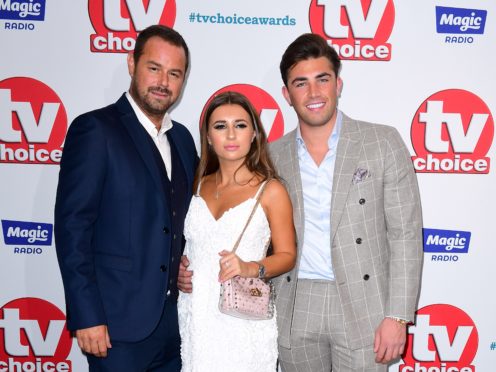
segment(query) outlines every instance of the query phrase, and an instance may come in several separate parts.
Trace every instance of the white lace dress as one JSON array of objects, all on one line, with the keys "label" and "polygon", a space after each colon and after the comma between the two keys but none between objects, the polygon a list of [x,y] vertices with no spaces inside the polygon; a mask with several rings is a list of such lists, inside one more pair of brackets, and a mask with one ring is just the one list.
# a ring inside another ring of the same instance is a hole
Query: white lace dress
[{"label": "white lace dress", "polygon": [[[194,195],[185,222],[185,232],[186,242],[185,253],[190,261],[190,269],[194,271],[193,278],[193,290],[191,294],[180,293],[178,306],[181,340],[182,372],[275,372],[277,356],[277,335],[276,318],[268,320],[245,320],[222,314],[218,309],[220,286],[218,279],[220,257],[218,253],[223,250],[231,250],[246,222],[256,201],[256,196],[226,211],[219,219],[215,220],[202,197]],[[243,261],[257,261],[263,258],[270,238],[270,230],[263,208],[259,205],[240,243],[236,252]]]}]

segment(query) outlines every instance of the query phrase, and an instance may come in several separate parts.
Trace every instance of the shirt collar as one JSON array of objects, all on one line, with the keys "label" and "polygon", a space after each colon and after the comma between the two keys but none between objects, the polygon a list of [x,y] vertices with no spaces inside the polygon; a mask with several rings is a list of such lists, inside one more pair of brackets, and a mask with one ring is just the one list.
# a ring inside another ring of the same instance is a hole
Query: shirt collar
[{"label": "shirt collar", "polygon": [[128,91],[125,94],[139,121],[143,126],[148,133],[153,136],[162,135],[173,127],[172,121],[168,112],[165,113],[161,126],[161,128],[158,133],[154,123],[146,116],[133,98]]},{"label": "shirt collar", "polygon": [[[328,147],[331,151],[336,149],[339,138],[342,125],[342,114],[340,110],[337,110],[336,121],[332,132],[328,139]],[[306,146],[303,139],[301,134],[300,125],[298,125],[296,132],[296,139],[299,150],[306,150]]]}]

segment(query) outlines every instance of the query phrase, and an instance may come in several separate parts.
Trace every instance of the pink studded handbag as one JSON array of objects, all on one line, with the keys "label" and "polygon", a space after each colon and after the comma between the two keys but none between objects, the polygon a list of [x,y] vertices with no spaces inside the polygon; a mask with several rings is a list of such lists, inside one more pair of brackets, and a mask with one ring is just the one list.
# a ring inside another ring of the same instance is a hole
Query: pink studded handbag
[{"label": "pink studded handbag", "polygon": [[262,320],[271,319],[274,314],[274,300],[272,282],[266,283],[264,280],[256,278],[244,278],[237,276],[221,284],[221,292],[219,304],[219,308],[222,313],[240,318],[252,320]]},{"label": "pink studded handbag", "polygon": [[[219,309],[222,313],[243,319],[254,320],[265,320],[270,319],[274,316],[275,300],[275,294],[272,283],[258,278],[245,278],[237,276],[222,283],[220,292]],[[233,254],[238,247],[242,237],[259,204],[259,200],[263,190],[263,188],[257,198],[256,203],[241,233],[232,250]]]}]

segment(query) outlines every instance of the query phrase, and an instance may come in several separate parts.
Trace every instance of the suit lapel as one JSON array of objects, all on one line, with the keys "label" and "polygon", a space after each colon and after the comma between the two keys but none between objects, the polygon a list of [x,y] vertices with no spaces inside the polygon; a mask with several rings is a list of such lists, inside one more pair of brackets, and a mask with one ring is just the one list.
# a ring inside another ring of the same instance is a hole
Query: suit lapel
[{"label": "suit lapel", "polygon": [[128,132],[135,146],[159,191],[160,196],[166,205],[167,203],[165,197],[163,184],[161,178],[160,171],[158,168],[154,157],[153,150],[150,145],[150,141],[147,137],[147,133],[139,122],[127,98],[123,94],[116,104],[121,114],[121,121]]},{"label": "suit lapel", "polygon": [[332,190],[331,213],[331,242],[333,241],[342,216],[350,188],[352,184],[352,178],[357,166],[362,148],[363,136],[359,129],[357,122],[343,114],[343,123],[337,148]]},{"label": "suit lapel", "polygon": [[175,145],[176,151],[179,156],[180,162],[183,168],[187,178],[187,184],[192,186],[193,182],[193,178],[194,174],[189,170],[193,167],[188,162],[188,157],[184,150],[190,148],[185,144],[183,144],[183,139],[178,133],[178,131],[174,130],[174,126],[168,131],[170,141]]},{"label": "suit lapel", "polygon": [[[296,130],[294,130],[287,135],[283,149],[278,155],[278,171],[281,176],[286,181],[290,198],[293,204],[293,217],[298,241],[303,242],[304,224],[304,205],[303,200],[302,185],[296,139]],[[298,250],[298,257],[301,253],[301,250]]]}]

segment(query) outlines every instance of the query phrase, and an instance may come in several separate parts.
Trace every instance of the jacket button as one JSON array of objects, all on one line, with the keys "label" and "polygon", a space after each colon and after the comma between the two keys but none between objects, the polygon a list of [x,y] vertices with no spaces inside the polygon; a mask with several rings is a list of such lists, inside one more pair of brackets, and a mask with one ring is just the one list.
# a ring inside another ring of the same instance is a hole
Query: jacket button
[{"label": "jacket button", "polygon": [[364,198],[360,198],[362,199],[359,199],[359,204],[362,205],[366,203],[364,202],[366,202]]},{"label": "jacket button", "polygon": [[163,272],[165,272],[167,270],[167,266],[165,265],[161,265],[160,267],[160,271]]},{"label": "jacket button", "polygon": [[291,277],[289,276],[286,277],[287,282],[290,282],[291,281]]},{"label": "jacket button", "polygon": [[356,241],[357,244],[362,244],[362,238],[357,238]]},{"label": "jacket button", "polygon": [[163,231],[165,234],[169,234],[169,230],[166,226],[165,228],[164,226]]},{"label": "jacket button", "polygon": [[365,274],[363,277],[363,278],[365,281],[369,280],[370,277],[369,274]]}]

